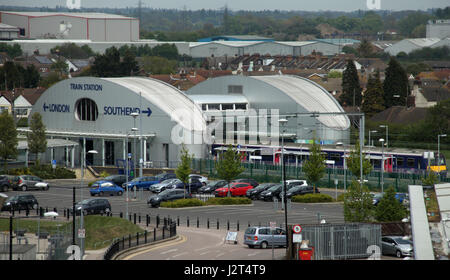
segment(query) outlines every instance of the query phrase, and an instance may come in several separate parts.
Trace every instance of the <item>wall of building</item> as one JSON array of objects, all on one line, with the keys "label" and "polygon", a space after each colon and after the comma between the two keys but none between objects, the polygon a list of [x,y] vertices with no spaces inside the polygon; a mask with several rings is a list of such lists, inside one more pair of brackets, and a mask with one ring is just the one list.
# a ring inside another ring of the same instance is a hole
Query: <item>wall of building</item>
[{"label": "wall of building", "polygon": [[309,55],[315,51],[316,53],[319,52],[327,56],[331,56],[339,53],[341,48],[338,45],[330,44],[322,42],[316,42],[312,44],[308,44],[301,47],[301,55],[305,56]]},{"label": "wall of building", "polygon": [[429,38],[441,38],[441,39],[450,37],[450,20],[446,20],[448,21],[443,21],[435,23],[431,23],[427,24],[426,29],[426,37]]}]

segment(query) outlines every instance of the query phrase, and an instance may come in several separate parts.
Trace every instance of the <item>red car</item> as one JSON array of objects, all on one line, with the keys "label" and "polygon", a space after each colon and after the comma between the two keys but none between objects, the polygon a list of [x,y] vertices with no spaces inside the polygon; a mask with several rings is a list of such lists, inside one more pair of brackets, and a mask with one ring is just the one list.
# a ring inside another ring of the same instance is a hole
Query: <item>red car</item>
[{"label": "red car", "polygon": [[[235,182],[230,184],[231,197],[232,196],[245,196],[248,190],[253,189],[253,187],[250,183]],[[228,193],[229,187],[228,189],[228,185],[227,185],[222,188],[215,190],[215,196],[218,197],[226,197]]]}]

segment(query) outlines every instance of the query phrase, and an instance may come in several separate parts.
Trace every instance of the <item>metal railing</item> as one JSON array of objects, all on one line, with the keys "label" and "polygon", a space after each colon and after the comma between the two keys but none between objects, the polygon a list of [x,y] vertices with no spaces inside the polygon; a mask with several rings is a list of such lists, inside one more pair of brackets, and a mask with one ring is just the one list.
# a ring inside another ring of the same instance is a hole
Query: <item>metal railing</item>
[{"label": "metal railing", "polygon": [[104,255],[104,260],[112,260],[116,254],[127,249],[135,247],[146,244],[150,244],[155,242],[176,236],[176,223],[170,220],[169,222],[160,229],[154,228],[154,230],[149,232],[145,230],[143,233],[139,233],[139,232],[134,235],[130,235],[120,238],[116,239],[106,251]]}]

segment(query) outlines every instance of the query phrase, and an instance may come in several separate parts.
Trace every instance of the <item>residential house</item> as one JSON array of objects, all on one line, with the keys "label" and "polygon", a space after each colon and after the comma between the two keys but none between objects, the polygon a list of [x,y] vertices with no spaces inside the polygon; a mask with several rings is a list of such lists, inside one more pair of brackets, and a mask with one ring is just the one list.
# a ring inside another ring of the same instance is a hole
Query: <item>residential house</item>
[{"label": "residential house", "polygon": [[16,119],[23,118],[28,118],[33,106],[43,93],[47,89],[43,88],[17,88],[13,91],[4,91],[0,92],[0,111],[4,110],[8,110],[8,112],[12,112],[14,105],[14,115]]}]

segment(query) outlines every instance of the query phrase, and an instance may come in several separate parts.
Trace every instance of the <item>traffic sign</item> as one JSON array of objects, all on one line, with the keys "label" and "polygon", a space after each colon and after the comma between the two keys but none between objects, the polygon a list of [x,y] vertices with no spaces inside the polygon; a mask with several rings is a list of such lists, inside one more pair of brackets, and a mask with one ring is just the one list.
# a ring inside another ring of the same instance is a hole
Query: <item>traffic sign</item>
[{"label": "traffic sign", "polygon": [[78,238],[85,238],[85,229],[79,229],[78,232]]},{"label": "traffic sign", "polygon": [[276,222],[270,222],[270,226],[271,230],[274,230],[276,227]]},{"label": "traffic sign", "polygon": [[298,225],[294,225],[293,228],[294,233],[298,234],[301,233],[302,229],[302,228],[301,226],[297,224]]}]

